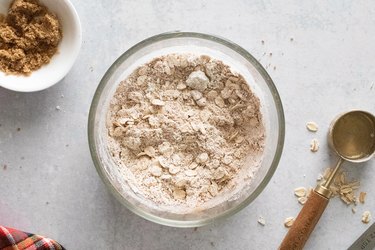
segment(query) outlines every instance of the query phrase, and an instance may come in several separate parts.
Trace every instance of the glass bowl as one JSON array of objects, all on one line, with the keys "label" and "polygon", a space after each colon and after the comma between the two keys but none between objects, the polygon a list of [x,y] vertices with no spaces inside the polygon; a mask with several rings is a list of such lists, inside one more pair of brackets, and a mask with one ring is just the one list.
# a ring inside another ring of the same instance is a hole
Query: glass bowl
[{"label": "glass bowl", "polygon": [[[281,156],[284,141],[285,127],[284,115],[281,101],[277,90],[272,80],[260,63],[247,51],[230,41],[211,35],[187,32],[172,32],[153,36],[135,45],[119,57],[108,70],[100,82],[93,99],[90,111],[88,125],[88,134],[90,150],[96,169],[103,181],[114,196],[129,209],[141,217],[160,224],[177,227],[193,227],[202,226],[221,218],[225,218],[236,213],[249,204],[260,194],[270,180],[275,171]],[[214,207],[188,214],[179,214],[161,210],[144,204],[131,190],[131,186],[122,178],[110,154],[107,144],[106,119],[109,103],[119,83],[123,80],[134,70],[141,65],[160,55],[179,52],[191,52],[201,54],[205,54],[229,64],[234,70],[244,76],[253,92],[260,98],[266,135],[265,145],[262,162],[250,185],[233,199],[229,199]]]}]

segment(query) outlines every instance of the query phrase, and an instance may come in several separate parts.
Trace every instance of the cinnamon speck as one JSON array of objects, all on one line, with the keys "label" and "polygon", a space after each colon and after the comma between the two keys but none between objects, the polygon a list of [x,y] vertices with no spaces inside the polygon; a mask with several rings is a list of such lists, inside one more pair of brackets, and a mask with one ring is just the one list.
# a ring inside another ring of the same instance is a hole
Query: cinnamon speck
[{"label": "cinnamon speck", "polygon": [[5,163],[3,166],[3,170],[5,171],[7,169],[7,165]]}]

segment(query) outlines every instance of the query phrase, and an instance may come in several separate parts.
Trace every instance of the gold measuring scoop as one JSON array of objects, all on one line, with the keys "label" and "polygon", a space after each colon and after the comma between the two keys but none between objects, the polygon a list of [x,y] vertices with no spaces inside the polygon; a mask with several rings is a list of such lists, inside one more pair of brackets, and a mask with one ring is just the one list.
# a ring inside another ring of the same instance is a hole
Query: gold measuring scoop
[{"label": "gold measuring scoop", "polygon": [[371,114],[364,111],[355,110],[343,114],[336,118],[331,124],[328,141],[331,147],[337,154],[340,157],[334,169],[325,183],[318,185],[310,195],[306,203],[300,212],[292,226],[285,237],[279,248],[281,250],[289,250],[302,249],[325,209],[332,194],[330,190],[330,186],[343,162],[346,161],[356,163],[364,162],[372,158],[375,154],[375,117]]}]

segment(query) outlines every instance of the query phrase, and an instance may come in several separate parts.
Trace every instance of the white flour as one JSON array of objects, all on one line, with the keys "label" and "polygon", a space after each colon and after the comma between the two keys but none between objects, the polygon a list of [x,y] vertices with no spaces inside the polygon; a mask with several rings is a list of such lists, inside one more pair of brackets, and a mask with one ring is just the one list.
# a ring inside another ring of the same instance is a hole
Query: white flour
[{"label": "white flour", "polygon": [[255,96],[242,76],[231,71],[229,67],[222,62],[206,56],[197,56],[190,54],[170,54],[155,59],[137,69],[119,85],[111,102],[107,122],[110,150],[126,180],[135,192],[144,199],[152,201],[155,205],[176,213],[188,213],[199,207],[206,208],[214,206],[232,197],[249,183],[260,164],[265,138],[265,130],[262,119],[259,99]]}]

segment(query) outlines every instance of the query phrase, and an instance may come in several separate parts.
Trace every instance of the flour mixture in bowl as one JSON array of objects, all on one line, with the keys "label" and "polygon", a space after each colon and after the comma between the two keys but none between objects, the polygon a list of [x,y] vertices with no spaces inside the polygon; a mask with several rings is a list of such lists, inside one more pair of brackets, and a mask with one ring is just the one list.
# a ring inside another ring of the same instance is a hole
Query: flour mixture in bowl
[{"label": "flour mixture in bowl", "polygon": [[195,210],[210,208],[236,196],[236,194],[250,184],[260,165],[265,143],[265,129],[259,99],[252,91],[243,76],[233,72],[229,66],[220,61],[205,55],[198,55],[181,53],[161,56],[138,68],[120,83],[110,103],[107,119],[109,149],[121,173],[139,199],[150,202],[155,206],[176,213],[190,213]]}]

